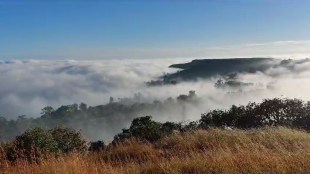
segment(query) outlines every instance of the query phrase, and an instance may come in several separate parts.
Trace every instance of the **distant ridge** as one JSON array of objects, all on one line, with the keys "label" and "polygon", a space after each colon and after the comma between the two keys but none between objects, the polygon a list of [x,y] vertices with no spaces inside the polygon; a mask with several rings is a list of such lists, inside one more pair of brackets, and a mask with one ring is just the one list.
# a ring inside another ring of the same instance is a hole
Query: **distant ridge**
[{"label": "distant ridge", "polygon": [[168,67],[172,68],[176,68],[181,69],[174,73],[168,74],[164,74],[166,75],[160,77],[159,80],[148,82],[149,85],[154,85],[175,84],[181,81],[194,81],[198,79],[205,78],[210,78],[218,75],[221,76],[233,76],[237,73],[248,73],[265,72],[269,69],[273,67],[277,67],[281,66],[282,67],[287,68],[293,71],[296,64],[300,64],[309,61],[309,59],[294,60],[290,59],[285,60],[281,59],[269,58],[227,58],[223,59],[200,59],[192,60],[191,62],[178,64],[173,64]]},{"label": "distant ridge", "polygon": [[281,60],[270,58],[232,58],[228,59],[206,59],[194,60],[188,63],[180,64],[173,64],[168,67],[183,69],[176,73],[170,74],[164,78],[165,81],[178,80],[182,79],[183,80],[195,80],[198,78],[208,78],[217,75],[227,75],[231,73],[237,73],[244,72],[253,73],[259,71],[264,71],[274,65],[280,62]]}]

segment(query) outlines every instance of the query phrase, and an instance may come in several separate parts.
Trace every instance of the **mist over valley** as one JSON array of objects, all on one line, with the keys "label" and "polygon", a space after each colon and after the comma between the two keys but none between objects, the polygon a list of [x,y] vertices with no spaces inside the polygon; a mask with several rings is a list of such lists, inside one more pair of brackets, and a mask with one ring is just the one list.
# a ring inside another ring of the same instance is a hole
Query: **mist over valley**
[{"label": "mist over valley", "polygon": [[[81,131],[91,140],[101,139],[109,141],[123,128],[128,126],[133,118],[149,115],[156,121],[164,121],[187,122],[199,119],[202,114],[214,109],[226,109],[233,105],[246,104],[250,102],[259,102],[267,98],[298,98],[306,101],[310,99],[307,91],[310,87],[310,61],[306,59],[293,60],[288,59],[254,58],[232,59],[201,59],[197,60],[185,59],[157,59],[82,61],[75,60],[61,61],[41,61],[37,60],[21,61],[2,61],[0,65],[1,74],[0,79],[2,83],[0,87],[0,116],[7,120],[18,120],[13,122],[12,133],[1,138],[10,139],[26,130],[30,127],[37,126],[49,128],[59,125],[69,126]],[[79,112],[76,116],[71,113],[66,116],[66,112],[83,109],[88,112],[83,115]],[[45,121],[47,112],[53,112],[50,119],[55,121]]]}]

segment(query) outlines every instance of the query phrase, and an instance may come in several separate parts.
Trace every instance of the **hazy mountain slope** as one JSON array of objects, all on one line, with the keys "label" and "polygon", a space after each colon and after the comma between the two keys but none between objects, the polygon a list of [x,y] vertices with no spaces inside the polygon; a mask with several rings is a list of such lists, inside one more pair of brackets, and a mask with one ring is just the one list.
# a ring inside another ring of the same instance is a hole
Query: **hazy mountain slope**
[{"label": "hazy mountain slope", "polygon": [[149,86],[150,85],[175,84],[181,81],[194,81],[201,78],[210,78],[216,76],[228,76],[228,78],[234,78],[237,73],[251,73],[262,72],[264,73],[268,70],[272,68],[283,68],[288,70],[294,72],[295,65],[304,63],[309,61],[309,59],[294,60],[288,59],[287,60],[268,58],[232,58],[228,59],[204,59],[194,60],[190,62],[186,63],[178,64],[173,64],[168,67],[172,68],[176,68],[181,69],[174,73],[166,74],[158,79],[160,80],[148,82]]}]

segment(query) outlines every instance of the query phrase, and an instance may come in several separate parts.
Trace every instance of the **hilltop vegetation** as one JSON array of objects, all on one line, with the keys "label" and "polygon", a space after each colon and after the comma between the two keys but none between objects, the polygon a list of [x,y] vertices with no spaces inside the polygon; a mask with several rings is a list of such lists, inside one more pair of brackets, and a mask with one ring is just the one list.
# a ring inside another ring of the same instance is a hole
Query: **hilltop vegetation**
[{"label": "hilltop vegetation", "polygon": [[[112,102],[108,104],[94,107],[89,107],[83,103],[79,105],[75,104],[71,105],[63,106],[55,110],[51,107],[47,107],[43,108],[41,117],[35,118],[29,118],[22,116],[15,120],[8,120],[4,118],[0,118],[0,140],[12,140],[15,136],[19,135],[28,129],[38,127],[46,129],[51,129],[60,126],[70,127],[82,131],[83,135],[95,141],[91,133],[106,135],[100,131],[109,128],[114,129],[116,134],[127,125],[124,123],[134,120],[132,123],[143,124],[150,124],[152,129],[147,132],[154,132],[154,136],[158,138],[162,134],[157,131],[162,130],[172,132],[175,130],[183,132],[188,129],[190,130],[200,128],[206,129],[212,127],[224,127],[244,129],[257,128],[268,126],[283,126],[291,128],[303,129],[309,132],[310,128],[310,103],[297,99],[284,99],[278,98],[270,99],[266,99],[261,103],[250,102],[246,105],[233,106],[228,110],[215,109],[201,115],[201,119],[197,121],[176,123],[170,122],[160,124],[150,119],[152,117],[145,117],[133,119],[137,117],[136,113],[143,113],[142,110],[163,110],[171,107],[180,109],[174,112],[182,114],[186,105],[190,104],[194,105],[198,103],[200,98],[192,91],[187,95],[181,95],[175,99],[169,98],[165,102],[143,103],[135,103],[131,105],[124,104],[117,102]],[[126,129],[118,136],[119,140],[132,134],[135,135],[138,131],[146,132],[143,130],[133,130],[140,127],[132,127],[132,132]]]},{"label": "hilltop vegetation", "polygon": [[190,91],[188,95],[181,95],[175,98],[168,98],[164,101],[143,102],[139,100],[142,96],[137,94],[134,98],[123,98],[117,101],[116,101],[111,97],[110,102],[104,105],[90,106],[84,103],[79,104],[65,105],[55,109],[50,106],[48,106],[42,109],[41,116],[36,118],[28,117],[24,115],[19,117],[15,120],[9,120],[4,117],[0,117],[0,141],[4,141],[13,140],[18,135],[30,128],[38,127],[46,129],[51,129],[58,126],[63,126],[72,128],[77,130],[81,130],[84,136],[91,140],[95,140],[99,138],[106,137],[108,133],[102,134],[103,131],[109,131],[109,136],[113,137],[116,134],[124,127],[130,124],[130,123],[134,118],[145,115],[150,115],[159,111],[164,111],[172,114],[171,117],[181,118],[184,113],[184,109],[186,106],[197,105],[200,99],[196,95],[194,91]]},{"label": "hilltop vegetation", "polygon": [[[0,144],[0,168],[3,173],[142,173],[306,173],[310,171],[310,133],[310,103],[297,99],[275,99],[266,99],[261,103],[251,102],[247,105],[233,106],[226,110],[213,110],[202,115],[198,121],[186,122],[158,122],[153,120],[151,116],[140,117],[133,119],[130,126],[116,135],[111,143],[106,144],[102,140],[88,142],[80,132],[70,128],[56,127],[49,129],[44,129],[37,127],[29,129],[11,141]],[[52,118],[55,111],[45,108],[46,113]],[[83,106],[76,110],[69,110],[73,113],[83,113]],[[193,93],[186,98],[191,99]]]},{"label": "hilltop vegetation", "polygon": [[156,173],[160,174],[165,173],[228,173],[308,173],[310,170],[310,136],[307,132],[293,130],[284,128],[268,128],[266,129],[236,130],[213,129],[203,130],[199,130],[183,133],[175,133],[151,143],[135,139],[129,139],[106,147],[100,151],[91,152],[84,154],[74,152],[66,155],[56,156],[50,156],[38,163],[30,163],[24,160],[20,160],[13,163],[4,158],[0,151],[0,165],[1,169],[0,173],[22,174],[29,173],[53,173],[76,174],[80,173],[91,174],[100,174],[107,173],[114,174],[125,173],[129,174],[144,173]]}]

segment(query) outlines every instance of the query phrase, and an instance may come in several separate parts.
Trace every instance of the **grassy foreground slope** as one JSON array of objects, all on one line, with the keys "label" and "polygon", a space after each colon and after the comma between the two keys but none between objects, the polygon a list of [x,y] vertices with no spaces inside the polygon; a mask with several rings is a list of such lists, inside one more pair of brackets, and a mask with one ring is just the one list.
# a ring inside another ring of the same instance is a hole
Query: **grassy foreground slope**
[{"label": "grassy foreground slope", "polygon": [[244,130],[229,130],[219,129],[197,130],[192,132],[178,133],[177,132],[167,137],[162,138],[153,143],[145,142],[133,139],[129,139],[123,142],[109,146],[100,152],[91,152],[84,154],[78,153],[57,157],[51,157],[39,163],[31,163],[21,160],[14,164],[10,162],[0,155],[0,173],[8,173],[12,174],[21,173],[57,173],[78,174],[82,173],[86,174],[109,173],[113,174],[124,173],[227,173],[310,173],[310,134],[305,132],[280,127],[278,128],[267,128]]}]

